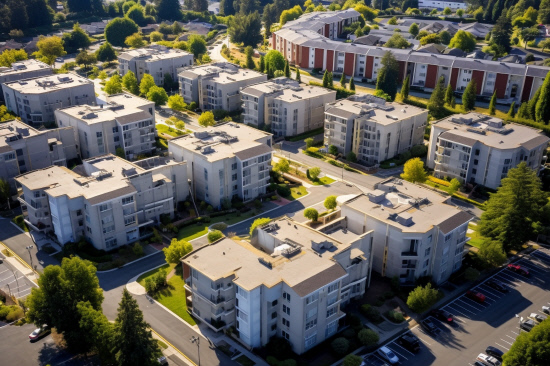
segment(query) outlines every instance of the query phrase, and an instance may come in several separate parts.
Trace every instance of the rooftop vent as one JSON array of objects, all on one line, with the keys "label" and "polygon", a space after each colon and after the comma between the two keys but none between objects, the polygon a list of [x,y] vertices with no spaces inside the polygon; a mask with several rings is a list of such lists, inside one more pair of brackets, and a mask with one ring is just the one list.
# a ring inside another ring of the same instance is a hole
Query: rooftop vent
[{"label": "rooftop vent", "polygon": [[203,154],[207,154],[215,152],[214,151],[214,149],[210,146],[205,146],[205,147],[201,149],[201,153]]}]

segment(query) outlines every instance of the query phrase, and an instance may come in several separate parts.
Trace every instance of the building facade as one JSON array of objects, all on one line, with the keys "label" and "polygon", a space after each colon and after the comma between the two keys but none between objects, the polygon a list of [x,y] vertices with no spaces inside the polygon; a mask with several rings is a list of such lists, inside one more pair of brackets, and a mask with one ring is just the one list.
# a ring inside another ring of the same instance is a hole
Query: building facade
[{"label": "building facade", "polygon": [[131,163],[110,154],[87,160],[73,171],[63,167],[53,166],[21,175],[15,179],[23,191],[19,199],[21,203],[25,222],[34,230],[53,233],[61,244],[78,241],[83,237],[97,249],[108,250],[132,243],[140,239],[146,227],[160,223],[160,215],[168,215],[172,218],[177,202],[187,199],[189,192],[186,163],[158,157],[142,160],[136,163]]},{"label": "building facade", "polygon": [[496,91],[498,99],[513,99],[517,101],[529,101],[543,81],[550,68],[541,66],[518,64],[445,55],[435,55],[411,50],[391,49],[352,43],[344,43],[335,39],[342,33],[343,28],[358,19],[359,13],[352,8],[342,11],[314,12],[305,14],[293,21],[288,22],[279,30],[273,33],[271,41],[273,49],[279,50],[290,63],[302,68],[314,68],[339,74],[343,73],[360,80],[375,81],[382,65],[380,61],[386,52],[392,52],[399,64],[399,82],[403,81],[407,75],[411,75],[411,84],[423,88],[428,92],[435,88],[437,81],[442,75],[445,79],[445,86],[451,85],[453,90],[458,92],[462,91],[470,80],[476,80],[477,95],[490,97]]},{"label": "building facade", "polygon": [[284,216],[258,228],[251,245],[225,238],[196,250],[182,258],[184,278],[189,307],[194,315],[215,331],[220,331],[233,325],[241,342],[250,347],[260,347],[266,345],[272,337],[277,336],[288,340],[294,352],[301,354],[336,333],[341,326],[340,321],[345,315],[340,308],[354,298],[362,296],[370,281],[372,232],[357,235],[351,234],[345,227],[345,220],[341,220],[324,229],[330,233],[314,230]]},{"label": "building facade", "polygon": [[546,159],[545,152],[550,139],[539,130],[527,126],[515,124],[503,124],[502,120],[495,117],[470,112],[466,114],[452,116],[432,124],[427,162],[427,166],[434,170],[434,176],[441,178],[456,178],[465,183],[478,184],[494,189],[499,188],[501,179],[507,176],[508,170],[523,162],[533,169],[539,171],[543,170]]},{"label": "building facade", "polygon": [[453,11],[460,9],[467,10],[467,4],[463,1],[459,0],[453,1],[446,0],[439,1],[441,0],[419,0],[418,5],[418,9],[435,9],[442,10],[448,7]]},{"label": "building facade", "polygon": [[53,71],[50,66],[38,60],[31,59],[29,60],[25,60],[12,63],[11,67],[0,67],[0,100],[4,100],[4,94],[1,89],[3,84],[8,82],[37,77],[52,75]]},{"label": "building facade", "polygon": [[235,111],[241,109],[241,99],[240,90],[250,85],[266,81],[267,75],[248,69],[243,69],[233,64],[226,62],[218,62],[199,66],[185,68],[179,72],[178,76],[180,92],[185,102],[189,104],[193,102],[197,103],[199,108],[203,110],[211,110],[222,109],[226,111]]},{"label": "building facade", "polygon": [[173,49],[158,45],[152,45],[145,48],[135,49],[120,53],[118,57],[120,75],[123,76],[131,70],[136,76],[139,83],[145,74],[150,74],[154,79],[156,85],[163,86],[165,74],[169,74],[175,83],[177,80],[178,68],[193,66],[193,54],[179,49]]},{"label": "building facade", "polygon": [[365,94],[352,96],[348,98],[325,105],[325,135],[324,140],[325,146],[333,145],[337,147],[340,153],[346,155],[351,151],[355,153],[358,162],[367,165],[373,165],[394,157],[401,153],[408,151],[414,146],[423,144],[424,131],[427,123],[428,111],[412,106],[394,102],[388,103],[380,98]]},{"label": "building facade", "polygon": [[40,124],[55,121],[54,110],[62,108],[77,105],[88,104],[93,105],[96,101],[94,86],[93,82],[86,78],[73,74],[57,74],[57,75],[37,77],[4,83],[2,88],[4,95],[5,103],[8,111],[13,112],[20,116],[23,121],[30,124]]},{"label": "building facade", "polygon": [[398,277],[401,283],[413,284],[418,277],[430,276],[435,283],[439,284],[446,281],[450,275],[461,267],[465,252],[464,245],[469,240],[466,236],[468,222],[474,217],[448,203],[450,197],[395,178],[391,178],[376,185],[376,190],[357,196],[341,204],[341,214],[346,217],[348,229],[357,234],[373,231],[373,270],[388,278]]},{"label": "building facade", "polygon": [[276,137],[287,136],[292,136],[323,127],[324,121],[324,108],[325,104],[334,102],[336,98],[336,91],[320,87],[301,84],[297,81],[284,77],[279,77],[266,82],[252,85],[241,90],[241,94],[244,119],[244,123],[261,128],[267,125]]},{"label": "building facade", "polygon": [[125,156],[128,160],[134,160],[140,155],[153,153],[155,149],[155,123],[154,102],[126,93],[108,96],[106,104],[97,106],[87,105],[82,105],[55,110],[55,118],[58,126],[72,126],[77,131],[80,143],[81,155],[84,159],[90,158],[108,153],[116,154],[118,149],[123,149]]},{"label": "building facade", "polygon": [[15,182],[13,178],[28,171],[45,168],[52,165],[63,166],[71,165],[73,161],[79,158],[78,141],[75,131],[72,127],[64,127],[56,129],[46,130],[37,130],[25,124],[18,120],[14,120],[0,123],[0,178],[7,180],[15,191]]},{"label": "building facade", "polygon": [[223,202],[237,198],[243,201],[250,201],[266,193],[266,189],[269,184],[272,153],[272,135],[245,125],[233,123],[226,123],[213,127],[207,131],[203,131],[175,138],[169,141],[168,149],[176,161],[187,161],[188,175],[192,180],[192,189],[194,197],[200,201],[204,201],[215,207],[220,207]]}]

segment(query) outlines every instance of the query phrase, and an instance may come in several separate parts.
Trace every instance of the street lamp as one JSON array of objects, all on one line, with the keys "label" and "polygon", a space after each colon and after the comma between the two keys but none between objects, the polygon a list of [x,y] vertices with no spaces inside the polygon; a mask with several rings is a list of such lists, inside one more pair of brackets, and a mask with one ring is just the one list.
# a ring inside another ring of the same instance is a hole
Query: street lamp
[{"label": "street lamp", "polygon": [[31,267],[34,268],[33,263],[32,255],[31,253],[31,249],[32,249],[35,247],[32,245],[28,246],[25,248],[28,250],[31,263]]},{"label": "street lamp", "polygon": [[200,366],[200,338],[196,336],[192,336],[190,339],[191,343],[196,343],[198,348],[198,366]]},{"label": "street lamp", "polygon": [[17,277],[16,272],[14,269],[10,269],[10,272],[11,270],[13,274],[16,281],[17,287],[18,290],[19,288],[18,281]]}]

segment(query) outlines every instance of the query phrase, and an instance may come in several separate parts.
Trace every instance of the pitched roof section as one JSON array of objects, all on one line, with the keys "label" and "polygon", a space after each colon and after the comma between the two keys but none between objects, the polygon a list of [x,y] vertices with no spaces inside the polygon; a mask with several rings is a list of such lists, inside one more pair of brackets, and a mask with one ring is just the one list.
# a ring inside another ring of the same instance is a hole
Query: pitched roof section
[{"label": "pitched roof section", "polygon": [[292,287],[292,288],[299,296],[303,297],[322,287],[331,283],[341,278],[347,274],[345,270],[338,264],[334,264],[334,265],[324,270]]},{"label": "pitched roof section", "polygon": [[474,219],[472,215],[463,211],[461,211],[447,219],[438,225],[440,229],[445,235],[454,229]]}]

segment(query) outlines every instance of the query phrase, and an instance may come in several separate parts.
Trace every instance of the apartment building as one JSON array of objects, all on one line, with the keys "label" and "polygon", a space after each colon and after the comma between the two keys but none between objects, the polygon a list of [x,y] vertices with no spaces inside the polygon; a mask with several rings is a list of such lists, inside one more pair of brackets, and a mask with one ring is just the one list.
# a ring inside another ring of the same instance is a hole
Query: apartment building
[{"label": "apartment building", "polygon": [[250,85],[266,81],[267,75],[255,71],[241,68],[236,65],[226,62],[218,62],[199,66],[189,67],[179,71],[178,77],[180,92],[185,102],[189,104],[193,102],[197,103],[200,109],[205,110],[209,110],[222,109],[226,111],[234,111],[241,108],[241,99],[240,90]]},{"label": "apartment building", "polygon": [[28,171],[45,168],[52,165],[65,166],[70,165],[73,161],[79,157],[78,144],[78,140],[75,132],[72,127],[65,127],[56,129],[44,130],[38,130],[18,120],[13,120],[0,123],[0,178],[7,180],[15,191],[15,182],[13,178]]},{"label": "apartment building", "polygon": [[295,80],[284,77],[280,77],[261,83],[249,86],[241,90],[244,123],[262,128],[266,125],[270,127],[274,136],[292,136],[323,127],[324,119],[324,104],[335,102],[336,98],[336,91],[320,87],[301,84]]},{"label": "apartment building", "polygon": [[402,283],[412,284],[419,277],[430,276],[435,283],[441,283],[447,280],[451,274],[461,267],[464,254],[464,245],[470,239],[466,237],[468,222],[474,217],[449,203],[450,197],[395,178],[391,178],[376,185],[373,191],[359,195],[341,204],[341,215],[346,217],[348,230],[357,234],[373,231],[373,270],[388,278],[398,277]]},{"label": "apartment building", "polygon": [[57,75],[37,77],[4,83],[2,88],[4,95],[5,103],[8,111],[13,112],[20,116],[23,121],[30,124],[40,124],[54,121],[54,110],[75,105],[88,104],[94,104],[96,100],[93,82],[86,78],[73,74],[57,74]]},{"label": "apartment building", "polygon": [[0,100],[4,101],[4,94],[1,89],[3,84],[8,82],[31,78],[36,77],[45,76],[53,74],[52,68],[48,65],[38,60],[31,59],[29,60],[25,60],[12,63],[10,67],[0,67]]},{"label": "apartment building", "polygon": [[197,200],[204,201],[215,207],[220,207],[223,201],[238,198],[244,201],[250,201],[266,193],[266,189],[269,184],[272,153],[272,135],[248,126],[234,123],[226,123],[213,127],[207,131],[196,132],[170,140],[168,146],[169,153],[173,156],[176,161],[187,161],[188,175],[192,180],[192,193]]},{"label": "apartment building", "polygon": [[116,154],[117,149],[123,148],[127,160],[134,160],[138,155],[154,153],[155,149],[155,123],[154,102],[126,93],[107,96],[107,103],[98,106],[90,105],[82,105],[64,108],[55,111],[55,120],[59,126],[72,126],[77,131],[80,143],[81,155],[84,159],[90,158],[108,153]]},{"label": "apartment building", "polygon": [[161,86],[164,84],[164,77],[167,72],[175,83],[177,79],[178,68],[193,66],[193,54],[179,49],[169,48],[159,45],[152,45],[145,48],[135,49],[120,53],[118,57],[120,75],[123,76],[130,71],[134,73],[139,83],[144,74],[150,74],[154,79],[156,85]]},{"label": "apartment building", "polygon": [[288,340],[294,352],[301,354],[336,333],[344,316],[341,307],[354,298],[361,297],[370,283],[372,238],[372,231],[356,235],[347,230],[344,219],[321,228],[325,232],[314,230],[285,216],[259,228],[251,244],[226,238],[200,248],[182,258],[184,279],[188,305],[194,315],[215,331],[220,331],[233,325],[241,342],[252,348],[266,345],[272,337],[277,336]]},{"label": "apartment building", "polygon": [[419,0],[418,5],[419,9],[435,9],[442,10],[448,7],[453,11],[460,9],[467,10],[467,3],[461,0],[452,0],[454,1],[446,0]]},{"label": "apartment building", "polygon": [[471,112],[466,114],[451,116],[442,120],[432,123],[427,162],[427,166],[434,170],[434,176],[442,178],[447,177],[456,178],[466,183],[479,184],[494,189],[499,188],[501,179],[507,176],[508,170],[523,162],[533,169],[541,171],[546,160],[545,151],[550,140],[541,130],[522,125],[512,123],[504,125],[502,120],[491,116]]},{"label": "apartment building", "polygon": [[72,171],[64,167],[55,166],[33,171],[17,177],[16,181],[21,186],[23,194],[19,197],[22,206],[25,222],[34,230],[53,233],[61,244],[77,241],[83,237],[98,249],[109,250],[137,241],[144,233],[145,228],[158,223],[162,214],[172,216],[178,201],[186,200],[189,193],[186,162],[176,162],[167,158],[156,157],[132,163],[113,155],[105,155],[87,160]]},{"label": "apartment building", "polygon": [[[530,100],[544,80],[546,74],[550,71],[548,67],[469,58],[447,55],[437,55],[406,49],[392,49],[353,43],[343,43],[338,37],[345,26],[357,20],[359,13],[353,9],[341,11],[313,12],[304,14],[297,19],[286,23],[281,29],[273,33],[271,41],[272,48],[280,51],[289,62],[301,68],[327,70],[339,75],[343,73],[349,77],[372,82],[376,80],[381,66],[381,59],[387,52],[391,52],[399,63],[398,81],[402,82],[410,74],[411,84],[430,92],[434,89],[438,80],[442,75],[445,79],[445,88],[450,84],[454,91],[462,91],[470,80],[476,80],[477,95],[490,97],[496,91],[498,99],[513,99],[519,102]],[[478,36],[490,30],[482,25],[471,26],[461,25],[460,28],[469,31]]]},{"label": "apartment building", "polygon": [[412,106],[394,102],[388,103],[383,99],[366,94],[353,96],[325,105],[325,133],[324,142],[326,146],[333,145],[337,147],[340,153],[345,155],[352,150],[356,155],[358,162],[371,166],[396,156],[401,153],[410,150],[413,146],[423,144],[423,137],[429,111]]}]

